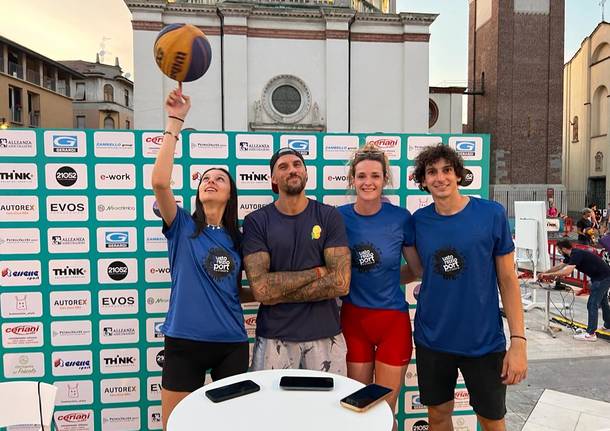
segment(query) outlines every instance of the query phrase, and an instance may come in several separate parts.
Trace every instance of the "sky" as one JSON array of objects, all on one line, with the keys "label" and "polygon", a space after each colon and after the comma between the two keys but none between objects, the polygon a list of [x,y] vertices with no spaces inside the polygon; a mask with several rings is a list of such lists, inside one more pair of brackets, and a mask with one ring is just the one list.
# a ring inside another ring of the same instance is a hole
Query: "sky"
[{"label": "sky", "polygon": [[[0,15],[0,35],[54,60],[76,60],[95,61],[96,52],[104,51],[103,63],[113,64],[117,55],[124,72],[133,75],[133,56],[131,15],[123,0],[0,0],[3,9]],[[430,86],[466,85],[467,75],[467,60],[468,0],[397,0],[397,11],[436,13],[440,14],[431,27],[430,54]],[[589,35],[601,20],[600,0],[565,0],[566,7],[565,40],[564,58],[567,62],[578,49],[583,39]],[[606,21],[610,21],[610,1],[606,6]]]}]

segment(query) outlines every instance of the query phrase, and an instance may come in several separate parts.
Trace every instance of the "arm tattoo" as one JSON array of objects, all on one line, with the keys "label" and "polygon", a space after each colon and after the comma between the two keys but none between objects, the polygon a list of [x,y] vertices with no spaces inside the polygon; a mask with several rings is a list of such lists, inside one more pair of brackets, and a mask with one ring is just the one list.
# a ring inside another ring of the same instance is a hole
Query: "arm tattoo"
[{"label": "arm tattoo", "polygon": [[281,302],[298,302],[319,301],[343,296],[348,294],[351,277],[351,254],[348,247],[333,247],[324,250],[324,254],[326,265],[328,272],[325,276],[285,295]]},{"label": "arm tattoo", "polygon": [[319,277],[318,272],[315,268],[299,271],[269,272],[270,266],[270,255],[266,252],[259,252],[248,255],[244,259],[244,264],[248,281],[256,300],[264,304],[274,304],[280,302],[288,302],[283,299],[296,290],[318,279]]}]

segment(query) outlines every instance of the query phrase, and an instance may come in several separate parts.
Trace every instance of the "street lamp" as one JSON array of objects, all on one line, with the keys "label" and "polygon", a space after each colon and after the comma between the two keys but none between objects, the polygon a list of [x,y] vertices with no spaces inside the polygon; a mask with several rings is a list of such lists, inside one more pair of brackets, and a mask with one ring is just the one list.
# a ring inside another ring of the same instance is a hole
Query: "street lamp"
[{"label": "street lamp", "polygon": [[2,117],[0,123],[0,129],[4,130],[9,128],[9,124],[6,121],[4,117]]}]

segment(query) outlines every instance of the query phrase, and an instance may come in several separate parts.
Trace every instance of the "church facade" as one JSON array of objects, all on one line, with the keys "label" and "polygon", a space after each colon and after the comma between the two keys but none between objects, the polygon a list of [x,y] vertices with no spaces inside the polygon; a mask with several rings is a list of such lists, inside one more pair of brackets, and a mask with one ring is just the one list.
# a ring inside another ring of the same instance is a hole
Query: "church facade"
[{"label": "church facade", "polygon": [[154,61],[153,45],[158,32],[166,25],[174,23],[190,23],[202,29],[211,43],[213,55],[212,63],[206,75],[194,82],[184,84],[184,92],[192,96],[193,106],[185,127],[206,130],[322,132],[389,132],[427,133],[429,125],[429,52],[430,26],[436,18],[435,14],[359,12],[348,3],[314,0],[294,2],[289,0],[271,4],[257,1],[223,2],[184,0],[170,3],[163,0],[124,0],[133,15],[135,86],[134,99],[135,129],[161,129],[164,125],[163,103],[165,95],[177,84],[161,74]]}]

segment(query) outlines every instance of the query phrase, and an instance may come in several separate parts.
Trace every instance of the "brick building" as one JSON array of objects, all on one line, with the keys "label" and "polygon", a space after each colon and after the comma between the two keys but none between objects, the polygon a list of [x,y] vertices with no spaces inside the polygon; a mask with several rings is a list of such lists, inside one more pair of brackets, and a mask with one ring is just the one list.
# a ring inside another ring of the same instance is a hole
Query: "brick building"
[{"label": "brick building", "polygon": [[496,190],[519,184],[556,185],[561,184],[563,59],[564,53],[564,0],[469,0],[469,91],[467,132],[491,134],[492,150],[490,163],[491,167],[491,181]]}]

